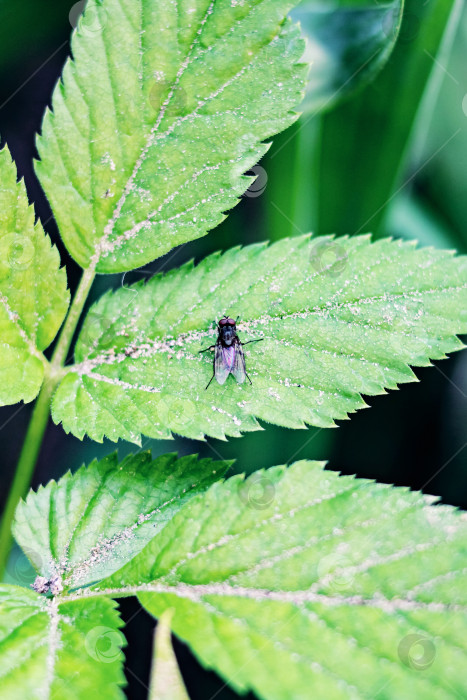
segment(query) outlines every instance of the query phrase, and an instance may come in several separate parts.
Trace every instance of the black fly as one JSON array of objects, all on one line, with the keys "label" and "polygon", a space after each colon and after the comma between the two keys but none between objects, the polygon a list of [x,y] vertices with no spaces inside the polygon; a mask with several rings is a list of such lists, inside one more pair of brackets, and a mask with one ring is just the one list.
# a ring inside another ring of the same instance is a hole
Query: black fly
[{"label": "black fly", "polygon": [[246,371],[245,358],[242,346],[246,344],[263,340],[263,338],[247,341],[247,343],[242,343],[237,335],[236,326],[239,317],[235,320],[225,315],[218,323],[218,336],[215,344],[199,352],[206,352],[211,350],[215,350],[213,365],[213,375],[206,388],[207,389],[215,377],[220,385],[224,384],[229,374],[232,373],[238,383],[243,383],[246,377],[252,385],[251,380]]}]

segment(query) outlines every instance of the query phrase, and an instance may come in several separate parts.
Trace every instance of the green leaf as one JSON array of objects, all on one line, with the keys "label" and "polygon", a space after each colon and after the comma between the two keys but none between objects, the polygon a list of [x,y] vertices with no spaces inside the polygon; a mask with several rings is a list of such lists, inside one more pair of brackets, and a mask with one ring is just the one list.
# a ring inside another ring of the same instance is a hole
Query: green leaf
[{"label": "green leaf", "polygon": [[53,98],[53,112],[47,112],[38,145],[41,161],[37,165],[37,173],[49,199],[65,243],[72,256],[83,267],[96,267],[98,272],[107,273],[129,270],[151,261],[176,246],[204,235],[223,220],[225,211],[233,207],[253,179],[241,175],[259,160],[269,146],[263,142],[292,123],[298,116],[291,111],[301,100],[307,67],[299,62],[305,47],[298,30],[285,17],[294,0],[256,0],[252,3],[202,0],[183,4],[150,0],[107,0],[89,3],[72,42],[73,61],[68,62]]},{"label": "green leaf", "polygon": [[172,616],[172,611],[166,610],[160,617],[154,637],[153,662],[151,677],[151,686],[149,696],[149,700],[189,700],[172,646],[171,641],[170,623]]},{"label": "green leaf", "polygon": [[58,252],[44,232],[40,223],[35,224],[34,208],[29,207],[24,182],[17,182],[17,173],[8,150],[5,146],[0,152],[0,376],[0,405],[13,404],[20,401],[30,402],[37,396],[43,380],[45,359],[41,352],[47,348],[54,338],[65,316],[69,301],[69,294],[66,287],[66,272],[59,268],[60,262]]},{"label": "green leaf", "polygon": [[256,473],[245,481],[237,476],[211,487],[206,493],[191,500],[135,558],[96,589],[96,594],[138,594],[143,605],[157,617],[173,607],[172,630],[190,645],[204,666],[216,669],[239,693],[250,689],[266,700],[352,699],[363,698],[451,700],[467,696],[467,677],[464,670],[467,650],[467,516],[448,506],[432,506],[433,497],[322,470],[322,464],[305,461]]},{"label": "green leaf", "polygon": [[306,98],[301,108],[305,115],[310,112],[331,108],[335,103],[372,80],[386,63],[397,39],[402,14],[403,0],[388,0],[376,3],[372,0],[340,0],[324,3],[320,0],[304,0],[291,13],[292,19],[300,21],[302,31],[307,40],[306,59],[312,66],[306,92]]},{"label": "green leaf", "polygon": [[122,668],[124,637],[119,630],[121,623],[113,601],[105,598],[96,598],[92,600],[61,602],[52,599],[48,600],[34,592],[19,587],[2,585],[0,589],[0,696],[2,700],[17,700],[21,698],[32,700],[87,700],[91,697],[98,697],[104,700],[123,700],[124,696],[120,688],[125,683]]},{"label": "green leaf", "polygon": [[229,466],[229,462],[214,462],[209,459],[198,460],[192,456],[177,459],[175,454],[168,454],[153,460],[149,452],[128,456],[120,463],[116,453],[79,469],[73,476],[68,472],[57,483],[52,480],[47,486],[29,494],[18,506],[13,527],[14,536],[36,569],[45,580],[59,582],[59,586],[67,588],[86,585],[109,575],[136,554],[173,516],[187,500],[204,490],[225,473]]},{"label": "green leaf", "polygon": [[[408,365],[423,366],[463,346],[454,334],[467,332],[467,258],[454,257],[452,252],[416,248],[412,242],[384,240],[371,244],[368,236],[335,239],[301,237],[282,240],[271,246],[260,244],[212,255],[195,267],[189,264],[143,283],[105,295],[90,311],[77,344],[75,359],[77,364],[62,381],[53,399],[53,419],[81,439],[85,434],[96,440],[121,438],[137,442],[141,433],[156,438],[168,438],[171,431],[200,440],[204,434],[219,438],[259,429],[256,418],[291,428],[305,428],[305,423],[328,428],[365,404],[360,394],[375,395],[415,378]],[[212,373],[212,354],[198,352],[216,341],[213,321],[226,313],[241,317],[238,328],[242,342],[262,337],[265,341],[245,347],[247,370],[254,383],[237,384],[231,376],[222,387],[215,381],[204,391]]]}]

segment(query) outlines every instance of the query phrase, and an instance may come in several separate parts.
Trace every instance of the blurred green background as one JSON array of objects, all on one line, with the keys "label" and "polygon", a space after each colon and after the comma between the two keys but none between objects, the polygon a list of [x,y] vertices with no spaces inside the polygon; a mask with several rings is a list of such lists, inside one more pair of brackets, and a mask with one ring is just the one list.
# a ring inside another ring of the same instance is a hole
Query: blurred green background
[{"label": "blurred green background", "polygon": [[[301,121],[277,138],[255,172],[259,177],[221,228],[136,272],[98,278],[90,303],[109,286],[116,287],[230,246],[309,232],[353,235],[360,232],[416,238],[421,244],[467,251],[467,13],[463,0],[407,0],[400,27],[400,1],[314,0],[302,3],[294,13],[308,37],[307,58],[313,62]],[[400,391],[367,400],[372,409],[360,412],[334,430],[294,431],[263,425],[264,431],[226,442],[210,440],[204,443],[178,438],[169,442],[146,441],[143,446],[155,455],[168,451],[237,459],[234,471],[248,471],[305,458],[329,460],[329,468],[439,494],[446,503],[467,507],[467,354],[463,353],[416,372],[422,383],[403,386]],[[81,272],[65,252],[46,200],[33,173],[34,135],[40,128],[42,116],[69,52],[69,35],[83,4],[59,0],[2,0],[0,7],[0,131],[2,143],[7,142],[44,225],[67,264],[70,288],[75,288]],[[33,483],[33,488],[116,448],[111,442],[100,445],[66,436],[60,428],[49,424]],[[126,667],[129,699],[145,698],[153,621],[132,601],[121,603],[129,644]],[[12,477],[32,406],[0,408],[2,505]],[[237,698],[215,675],[202,669],[182,643],[175,644],[192,700]],[[7,581],[28,585],[34,576],[17,550],[9,563]],[[135,446],[119,443],[120,455],[136,450]]]}]

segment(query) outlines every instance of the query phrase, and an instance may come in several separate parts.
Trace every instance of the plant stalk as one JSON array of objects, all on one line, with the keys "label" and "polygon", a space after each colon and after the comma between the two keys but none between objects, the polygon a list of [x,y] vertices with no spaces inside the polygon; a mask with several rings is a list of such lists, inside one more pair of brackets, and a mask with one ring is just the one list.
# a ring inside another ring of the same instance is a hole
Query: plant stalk
[{"label": "plant stalk", "polygon": [[95,277],[95,269],[93,267],[84,271],[65,322],[61,332],[40,392],[35,404],[3,515],[0,527],[0,580],[2,580],[7,564],[13,541],[11,529],[17,504],[26,494],[29,488],[48,422],[52,396],[57,385],[63,375],[63,370],[75,331],[85,303]]},{"label": "plant stalk", "polygon": [[56,383],[46,378],[38,397],[30,421],[20,456],[3,515],[0,528],[0,571],[2,578],[7,564],[13,540],[11,532],[11,527],[16,507],[19,501],[26,493],[29,487],[48,420],[50,408],[50,400]]},{"label": "plant stalk", "polygon": [[95,266],[92,266],[84,271],[76,292],[66,320],[61,332],[51,360],[52,369],[57,369],[62,368],[65,364],[74,334],[86,301],[95,278]]}]

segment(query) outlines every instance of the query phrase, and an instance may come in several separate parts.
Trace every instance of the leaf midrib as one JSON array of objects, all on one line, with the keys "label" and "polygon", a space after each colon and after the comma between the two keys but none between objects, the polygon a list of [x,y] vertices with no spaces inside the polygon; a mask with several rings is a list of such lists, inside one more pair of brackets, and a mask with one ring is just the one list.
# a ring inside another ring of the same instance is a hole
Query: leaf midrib
[{"label": "leaf midrib", "polygon": [[[370,297],[365,297],[336,304],[332,307],[320,306],[293,312],[275,315],[265,315],[249,321],[242,321],[245,332],[249,332],[245,326],[257,327],[257,325],[266,326],[268,322],[284,321],[289,319],[316,316],[332,316],[335,311],[355,306],[370,305],[379,301],[395,301],[402,298],[414,298],[426,294],[443,293],[467,289],[467,284],[444,287],[430,288],[422,290],[412,290],[405,292],[377,295]],[[97,358],[89,358],[78,364],[69,366],[69,372],[78,372],[83,366],[87,366],[90,371],[102,365],[117,365],[127,357],[132,357],[125,354],[125,350],[131,347],[135,348],[135,342],[132,341],[116,355],[111,350],[102,352]],[[206,336],[212,335],[212,331],[192,331],[181,333],[175,336],[169,335],[157,336],[148,342],[168,343],[173,340],[178,341],[186,339],[191,334],[196,336],[193,341],[199,339],[199,334]],[[375,324],[360,322],[354,318],[345,321],[348,325],[361,327],[378,328]],[[392,331],[388,329],[381,329],[397,335],[402,335],[413,339],[413,335],[401,330]],[[169,352],[159,347],[155,352]],[[83,371],[82,374],[92,376],[89,372]],[[267,338],[275,342],[276,338]],[[429,315],[435,315],[431,310]],[[141,347],[136,344],[136,350]],[[176,350],[171,348],[170,352]],[[344,319],[335,319],[341,321]]]},{"label": "leaf midrib", "polygon": [[443,612],[450,611],[467,613],[467,606],[463,605],[416,601],[399,597],[389,599],[379,595],[374,598],[367,598],[363,596],[332,596],[321,594],[310,594],[309,590],[291,591],[272,591],[268,589],[244,587],[228,587],[224,583],[208,584],[183,584],[169,585],[156,582],[134,584],[104,588],[95,587],[88,589],[81,589],[75,593],[68,594],[60,597],[60,602],[69,602],[94,597],[108,596],[113,598],[126,597],[143,593],[171,594],[202,604],[204,596],[222,596],[244,598],[261,602],[270,600],[287,603],[298,606],[313,604],[323,604],[333,608],[348,605],[354,607],[368,607],[391,612],[398,611],[409,612],[419,610],[432,610],[436,612]]},{"label": "leaf midrib", "polygon": [[211,0],[192,42],[170,89],[168,96],[159,111],[154,125],[151,129],[130,176],[125,186],[122,194],[108,222],[104,228],[104,234],[102,238],[96,246],[91,266],[96,267],[102,256],[103,248],[110,237],[120,216],[122,210],[135,179],[146,158],[154,136],[157,132],[182,76],[187,68],[192,54],[201,38],[202,32],[215,4],[215,0]]},{"label": "leaf midrib", "polygon": [[20,323],[20,314],[12,309],[9,304],[9,301],[4,292],[0,292],[0,303],[2,303],[6,311],[9,320],[17,330],[20,337],[22,339],[30,353],[39,359],[45,365],[47,361],[42,353],[37,348],[34,342]]},{"label": "leaf midrib", "polygon": [[[142,510],[135,521],[118,530],[104,540],[103,543],[108,542],[116,538],[125,530],[131,528],[136,531],[141,527],[151,521],[154,515],[163,513],[172,506],[172,504],[186,497],[186,495],[199,488],[203,482],[209,480],[209,475],[204,475],[204,477],[193,483],[182,492],[176,494],[147,513]],[[91,497],[87,502],[72,531],[64,548],[64,552],[71,553],[73,542],[79,533],[79,528],[83,525],[83,521],[92,516],[94,505],[99,499],[99,495],[109,479],[114,477],[112,470],[109,470],[98,484]],[[87,561],[87,557],[78,560],[70,564],[67,560],[67,565],[63,572],[65,574],[69,574],[69,580],[73,585],[73,575],[74,571]],[[158,523],[162,527],[157,531],[156,535],[160,534],[164,528],[170,521]],[[56,552],[53,557],[58,572],[59,564]],[[139,516],[144,515],[145,519],[139,523]],[[52,533],[53,529],[49,522],[49,532]],[[93,567],[89,567],[89,572],[91,572]],[[51,499],[53,499],[54,494],[51,494]],[[98,545],[98,539],[94,544]]]}]

